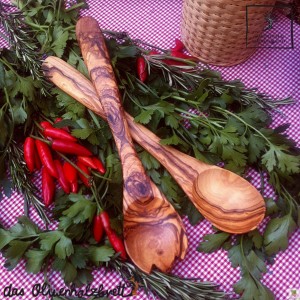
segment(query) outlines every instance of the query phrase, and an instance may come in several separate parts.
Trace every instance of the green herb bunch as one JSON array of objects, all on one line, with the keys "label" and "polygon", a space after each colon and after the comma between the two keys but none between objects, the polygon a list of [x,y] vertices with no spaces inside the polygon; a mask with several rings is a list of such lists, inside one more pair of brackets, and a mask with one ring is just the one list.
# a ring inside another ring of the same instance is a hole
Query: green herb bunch
[{"label": "green herb bunch", "polygon": [[[300,152],[295,143],[285,133],[288,125],[284,124],[276,128],[271,128],[273,113],[279,113],[278,106],[291,103],[291,99],[273,100],[251,89],[246,89],[240,81],[225,82],[219,73],[183,60],[187,65],[178,67],[167,65],[164,60],[170,58],[165,50],[158,54],[151,54],[125,34],[121,37],[113,33],[113,38],[107,41],[111,53],[111,57],[123,96],[124,105],[136,121],[145,125],[161,138],[161,144],[169,145],[210,164],[223,164],[225,168],[246,177],[250,169],[261,175],[261,193],[264,194],[264,177],[275,191],[275,197],[266,197],[267,215],[271,218],[264,231],[254,230],[247,234],[235,236],[217,231],[213,234],[205,236],[198,248],[199,251],[211,252],[221,248],[226,249],[233,267],[240,267],[242,278],[234,287],[236,292],[242,295],[241,299],[274,299],[274,294],[261,283],[262,274],[267,272],[267,266],[278,252],[287,249],[289,237],[300,224],[299,212],[300,190],[296,183],[299,178],[300,166]],[[140,156],[153,180],[158,184],[181,213],[188,215],[191,223],[197,223],[202,217],[181,194],[177,186],[170,180],[166,182],[159,172],[159,163],[143,150],[140,150]],[[145,83],[137,79],[134,72],[135,60],[138,55],[144,56],[148,66],[149,77]],[[121,47],[116,40],[121,41]]]},{"label": "green herb bunch", "polygon": [[[267,266],[278,252],[287,248],[289,237],[300,223],[299,217],[300,189],[298,184],[300,171],[299,150],[294,142],[285,135],[288,124],[271,129],[273,113],[277,113],[279,105],[290,104],[290,99],[277,100],[271,99],[254,89],[248,89],[239,81],[224,81],[219,73],[199,64],[181,59],[176,59],[185,64],[178,67],[166,64],[164,60],[170,58],[168,49],[161,49],[130,38],[127,34],[104,30],[110,55],[126,111],[160,137],[162,144],[172,146],[192,156],[211,164],[223,163],[224,167],[244,176],[252,169],[261,174],[262,180],[266,177],[275,192],[275,197],[266,197],[267,215],[270,219],[263,232],[255,230],[246,234],[235,236],[219,231],[204,237],[198,247],[198,251],[211,252],[221,248],[226,249],[233,267],[241,267],[241,280],[234,286],[236,293],[241,294],[241,299],[274,299],[274,295],[261,282],[262,275],[267,271]],[[93,244],[89,228],[96,208],[95,197],[101,202],[101,206],[109,211],[114,229],[122,234],[122,173],[120,163],[110,131],[106,123],[92,112],[55,87],[48,87],[40,66],[42,55],[55,55],[63,59],[87,76],[86,68],[81,57],[74,30],[80,8],[85,6],[85,2],[77,2],[66,9],[62,1],[16,1],[23,15],[16,15],[23,29],[19,33],[10,18],[0,18],[11,40],[12,48],[1,52],[0,63],[1,109],[0,122],[7,130],[0,134],[2,173],[2,185],[7,189],[10,178],[14,181],[14,185],[22,194],[31,189],[22,184],[21,175],[29,178],[24,165],[19,164],[19,172],[7,177],[4,161],[8,154],[14,155],[16,142],[22,142],[23,138],[35,129],[33,120],[63,118],[62,126],[69,126],[73,134],[96,154],[100,155],[105,162],[107,171],[105,178],[95,178],[95,186],[92,191],[83,188],[77,196],[57,195],[53,218],[59,223],[56,231],[41,231],[25,217],[20,219],[19,224],[9,230],[1,230],[1,246],[7,261],[6,266],[12,270],[21,258],[25,258],[28,272],[38,272],[46,267],[50,257],[54,259],[53,267],[60,271],[66,283],[75,282],[79,285],[89,282],[92,268],[106,263],[126,277],[135,275],[146,290],[151,290],[163,299],[195,299],[197,292],[200,299],[209,299],[201,289],[195,291],[185,284],[180,290],[180,281],[168,279],[160,280],[162,275],[154,274],[153,278],[142,275],[131,266],[119,263],[106,240],[101,246]],[[200,222],[202,217],[160,163],[144,150],[137,145],[138,153],[149,175],[168,198],[181,215],[187,215],[192,225]],[[136,73],[136,59],[142,55],[147,62],[148,80],[144,83],[140,81]],[[164,295],[163,289],[171,284],[178,293]],[[209,290],[215,298],[226,296],[215,291],[215,285],[209,285]],[[156,48],[160,54],[150,55],[147,49]],[[8,163],[21,160],[15,155],[15,160],[10,159]],[[8,165],[12,174],[15,169]],[[264,193],[263,183],[260,189]]]}]

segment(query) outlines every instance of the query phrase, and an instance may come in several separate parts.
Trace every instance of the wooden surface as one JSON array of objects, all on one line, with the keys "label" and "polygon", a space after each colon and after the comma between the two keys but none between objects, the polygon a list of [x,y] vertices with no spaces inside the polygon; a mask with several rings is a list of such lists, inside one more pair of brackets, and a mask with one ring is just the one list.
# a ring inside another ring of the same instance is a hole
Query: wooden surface
[{"label": "wooden surface", "polygon": [[124,187],[123,191],[124,239],[126,249],[130,257],[137,266],[149,274],[154,266],[164,272],[170,271],[177,257],[183,259],[187,249],[187,238],[181,218],[159,190],[146,174],[134,148],[120,99],[119,92],[104,39],[98,24],[93,18],[85,17],[79,20],[76,27],[76,33],[84,60],[89,71],[90,77],[93,82],[114,137],[122,164]]}]

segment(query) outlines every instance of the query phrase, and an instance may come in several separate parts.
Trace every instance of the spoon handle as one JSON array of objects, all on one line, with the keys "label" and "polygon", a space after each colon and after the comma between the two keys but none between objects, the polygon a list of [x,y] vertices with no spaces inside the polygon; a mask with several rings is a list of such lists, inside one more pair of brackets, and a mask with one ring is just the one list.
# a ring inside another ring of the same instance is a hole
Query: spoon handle
[{"label": "spoon handle", "polygon": [[[127,191],[132,188],[132,194],[137,193],[138,200],[141,200],[141,193],[138,193],[139,186],[136,185],[136,181],[145,182],[145,186],[150,186],[150,180],[146,175],[143,166],[137,156],[125,117],[124,111],[121,104],[119,91],[117,86],[113,69],[111,65],[109,56],[103,35],[96,20],[90,17],[83,17],[78,22],[76,28],[76,33],[84,60],[97,93],[111,129],[118,149],[123,168],[123,175]],[[130,183],[125,181],[130,178]]]}]

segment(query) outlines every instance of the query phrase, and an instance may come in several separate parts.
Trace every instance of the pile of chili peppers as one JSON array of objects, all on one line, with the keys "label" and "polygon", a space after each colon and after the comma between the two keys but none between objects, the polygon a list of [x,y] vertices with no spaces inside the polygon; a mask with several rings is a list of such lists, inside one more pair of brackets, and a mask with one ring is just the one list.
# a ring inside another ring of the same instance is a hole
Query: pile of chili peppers
[{"label": "pile of chili peppers", "polygon": [[[78,143],[77,138],[71,135],[68,128],[57,128],[47,121],[42,121],[39,125],[43,138],[29,136],[25,139],[24,146],[24,159],[30,173],[42,169],[42,197],[46,208],[53,202],[57,180],[63,191],[68,194],[78,192],[78,177],[86,187],[91,187],[91,170],[93,169],[101,174],[105,174],[105,167],[99,158],[93,155],[90,150]],[[75,164],[70,160],[63,162],[58,154],[65,154],[75,156]],[[58,117],[55,122],[62,121]]]},{"label": "pile of chili peppers", "polygon": [[[184,53],[185,47],[183,43],[179,39],[175,39],[175,46],[169,50],[166,54],[171,57],[188,60],[194,61],[198,61],[198,59],[192,56],[188,55]],[[148,76],[147,67],[147,63],[144,57],[140,55],[137,59],[136,66],[138,78],[143,82],[147,81]],[[178,66],[183,65],[187,65],[184,62],[170,58],[166,58],[161,60],[164,63],[171,66],[174,65]],[[149,55],[160,55],[160,53],[159,52],[155,50],[151,50],[148,54]]]},{"label": "pile of chili peppers", "polygon": [[[90,189],[91,185],[91,169],[103,174],[107,171],[99,158],[94,156],[90,150],[79,144],[76,138],[72,135],[67,127],[61,128],[57,128],[47,121],[43,121],[38,124],[42,138],[31,136],[26,137],[24,144],[24,159],[27,167],[30,173],[41,170],[42,174],[42,196],[45,206],[48,207],[53,201],[55,194],[57,180],[63,191],[68,194],[78,192],[78,177],[83,184]],[[109,241],[115,251],[120,254],[120,257],[125,260],[127,256],[123,241],[111,227],[108,213],[98,205],[98,212],[95,216],[93,222],[93,237],[98,244],[106,234]],[[69,159],[62,162],[59,154],[76,156],[73,161]],[[62,121],[62,118],[57,118],[54,123]]]}]

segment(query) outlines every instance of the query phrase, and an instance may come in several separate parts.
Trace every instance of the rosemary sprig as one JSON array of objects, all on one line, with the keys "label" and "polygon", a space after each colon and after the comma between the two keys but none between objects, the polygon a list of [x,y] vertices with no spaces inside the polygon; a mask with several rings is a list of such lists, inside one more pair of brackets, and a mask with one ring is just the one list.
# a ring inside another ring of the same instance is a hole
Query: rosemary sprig
[{"label": "rosemary sprig", "polygon": [[151,292],[155,295],[160,297],[160,299],[185,300],[199,300],[222,299],[227,299],[228,296],[225,292],[218,290],[218,285],[206,282],[201,282],[196,279],[185,279],[155,271],[150,274],[145,274],[137,268],[132,263],[119,260],[111,260],[108,264],[108,266],[118,273],[124,280],[129,281],[134,280],[146,293],[149,297],[149,292]]},{"label": "rosemary sprig", "polygon": [[10,47],[15,53],[17,57],[24,65],[25,70],[29,72],[34,79],[40,81],[42,85],[41,90],[42,95],[48,95],[47,89],[48,91],[50,87],[49,82],[45,79],[41,70],[42,57],[36,54],[39,53],[37,45],[32,37],[31,29],[26,26],[24,22],[24,17],[21,11],[12,11],[16,7],[0,2],[0,23],[3,27],[5,31],[6,35],[2,36],[8,41]]},{"label": "rosemary sprig", "polygon": [[243,83],[238,80],[228,81],[222,80],[220,72],[210,70],[208,66],[204,64],[190,65],[178,68],[179,67],[169,66],[161,61],[167,57],[163,56],[159,56],[145,57],[150,65],[155,69],[161,70],[165,78],[167,78],[171,85],[177,85],[188,91],[197,88],[201,82],[206,79],[211,80],[207,86],[210,91],[221,96],[230,89],[234,89],[236,94],[236,99],[239,99],[242,104],[246,106],[257,104],[262,108],[270,112],[274,111],[281,113],[278,107],[282,105],[289,105],[294,103],[294,100],[290,97],[282,99],[274,99],[262,93],[258,92],[258,88],[246,88]]},{"label": "rosemary sprig", "polygon": [[13,186],[15,190],[24,196],[24,213],[27,217],[29,213],[29,206],[32,205],[35,209],[40,217],[46,225],[50,223],[50,221],[44,209],[44,204],[40,200],[40,199],[37,195],[37,189],[35,185],[31,182],[25,170],[25,165],[23,157],[23,151],[17,144],[14,140],[10,144],[9,148],[7,150],[7,157],[9,164],[9,169],[12,180]]}]

